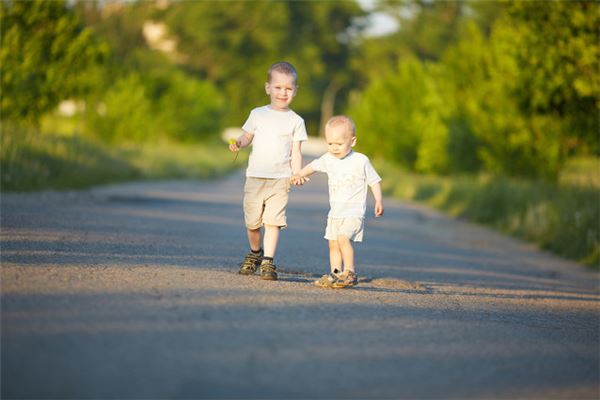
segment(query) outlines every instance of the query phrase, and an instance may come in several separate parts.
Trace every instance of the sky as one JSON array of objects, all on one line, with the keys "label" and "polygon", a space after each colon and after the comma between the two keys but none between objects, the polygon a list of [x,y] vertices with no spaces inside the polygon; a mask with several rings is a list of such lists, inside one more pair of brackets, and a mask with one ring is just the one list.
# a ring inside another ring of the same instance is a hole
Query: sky
[{"label": "sky", "polygon": [[[373,11],[368,18],[369,25],[365,32],[366,36],[379,36],[391,33],[398,29],[398,22],[391,16],[383,12]],[[362,8],[367,11],[371,11],[375,8],[376,0],[357,0]]]}]

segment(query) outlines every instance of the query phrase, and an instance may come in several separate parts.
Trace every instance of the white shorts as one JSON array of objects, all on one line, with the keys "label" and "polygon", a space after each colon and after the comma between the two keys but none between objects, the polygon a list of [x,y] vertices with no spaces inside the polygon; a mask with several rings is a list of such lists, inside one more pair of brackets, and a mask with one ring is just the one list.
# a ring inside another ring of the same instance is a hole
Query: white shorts
[{"label": "white shorts", "polygon": [[327,224],[324,238],[328,240],[337,240],[339,235],[343,235],[355,242],[362,242],[363,234],[364,218],[353,217],[351,218],[327,218]]}]

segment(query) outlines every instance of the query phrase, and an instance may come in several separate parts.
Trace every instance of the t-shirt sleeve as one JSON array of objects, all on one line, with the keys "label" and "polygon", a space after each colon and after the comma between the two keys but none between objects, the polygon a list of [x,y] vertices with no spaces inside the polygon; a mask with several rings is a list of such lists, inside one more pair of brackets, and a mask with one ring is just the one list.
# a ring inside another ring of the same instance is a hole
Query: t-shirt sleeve
[{"label": "t-shirt sleeve", "polygon": [[371,163],[369,159],[366,159],[365,163],[365,167],[366,181],[369,186],[377,183],[381,181],[380,177],[375,170]]},{"label": "t-shirt sleeve", "polygon": [[246,121],[242,127],[243,130],[251,134],[254,134],[256,130],[256,116],[254,110],[252,110],[249,116]]},{"label": "t-shirt sleeve", "polygon": [[314,160],[309,164],[315,172],[326,172],[326,167],[325,158],[327,154],[326,152],[326,154],[317,159]]},{"label": "t-shirt sleeve", "polygon": [[294,128],[293,137],[293,141],[303,141],[307,140],[307,133],[304,121],[302,118],[298,118],[298,120],[295,125]]}]

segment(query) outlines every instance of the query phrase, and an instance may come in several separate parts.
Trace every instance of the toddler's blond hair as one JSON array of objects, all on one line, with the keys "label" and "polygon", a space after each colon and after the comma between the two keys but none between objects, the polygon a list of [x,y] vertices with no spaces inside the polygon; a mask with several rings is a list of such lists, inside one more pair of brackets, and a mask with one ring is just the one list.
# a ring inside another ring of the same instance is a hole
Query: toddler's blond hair
[{"label": "toddler's blond hair", "polygon": [[329,127],[333,127],[341,125],[345,126],[348,133],[350,133],[352,137],[356,137],[356,129],[355,125],[353,121],[350,117],[343,115],[338,115],[329,119],[326,124],[326,128]]}]

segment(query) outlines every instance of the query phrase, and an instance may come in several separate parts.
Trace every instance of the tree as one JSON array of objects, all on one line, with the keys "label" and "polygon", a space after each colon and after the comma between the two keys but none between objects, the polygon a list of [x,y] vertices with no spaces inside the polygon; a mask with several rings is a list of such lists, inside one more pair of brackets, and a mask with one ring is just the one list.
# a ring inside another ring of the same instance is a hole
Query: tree
[{"label": "tree", "polygon": [[600,26],[600,4],[593,1],[562,2],[558,1],[535,3],[524,1],[514,1],[508,9],[510,18],[511,32],[504,40],[511,40],[515,48],[515,56],[519,70],[514,95],[524,113],[546,118],[559,117],[564,124],[562,134],[561,144],[568,154],[583,153],[591,153],[600,154],[598,127],[600,106],[600,44],[598,37],[598,26]]},{"label": "tree", "polygon": [[348,66],[351,50],[351,44],[346,32],[353,23],[353,17],[365,14],[355,2],[293,2],[266,1],[258,2],[232,1],[228,2],[178,2],[165,12],[165,20],[178,43],[177,48],[182,54],[182,64],[194,73],[211,81],[223,89],[231,110],[228,120],[230,124],[239,125],[247,116],[250,109],[267,101],[262,85],[266,80],[266,71],[273,62],[285,60],[296,66],[299,73],[299,93],[293,106],[306,120],[309,131],[318,131],[321,114],[326,118],[335,111],[335,101],[352,80]]},{"label": "tree", "polygon": [[61,100],[82,94],[90,88],[90,82],[86,80],[85,71],[102,62],[109,50],[105,43],[100,42],[91,29],[84,27],[78,17],[66,6],[64,1],[40,1],[0,1],[1,34],[0,63],[2,67],[1,81],[2,85],[1,108],[2,118],[23,122],[36,123],[42,114],[55,108]]},{"label": "tree", "polygon": [[439,173],[447,172],[448,166],[448,128],[445,121],[452,109],[452,105],[443,103],[443,91],[439,84],[439,67],[433,64],[425,64],[413,57],[400,62],[394,69],[372,81],[362,94],[355,97],[348,111],[355,120],[359,138],[357,147],[375,156],[394,161],[412,170]]},{"label": "tree", "polygon": [[198,77],[209,80],[222,89],[230,108],[231,112],[227,119],[229,124],[240,125],[248,115],[250,108],[259,105],[265,101],[264,83],[268,66],[284,56],[280,51],[289,20],[289,16],[286,4],[279,2],[209,2],[188,1],[175,3],[165,12],[164,20],[177,41],[177,51],[182,54],[182,65]]},{"label": "tree", "polygon": [[290,17],[290,23],[295,29],[288,29],[284,50],[289,59],[294,61],[307,79],[303,91],[304,98],[299,99],[298,107],[309,120],[319,121],[318,132],[323,136],[325,122],[338,110],[343,109],[349,90],[358,73],[351,68],[351,60],[356,49],[354,42],[364,26],[357,22],[366,14],[356,2],[301,2],[287,1]]}]

